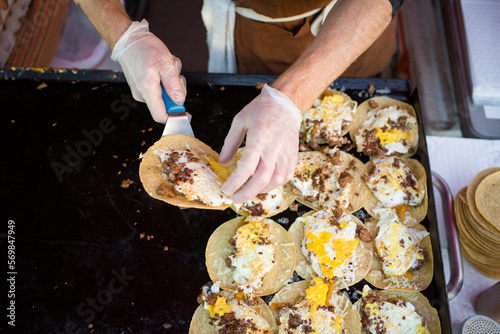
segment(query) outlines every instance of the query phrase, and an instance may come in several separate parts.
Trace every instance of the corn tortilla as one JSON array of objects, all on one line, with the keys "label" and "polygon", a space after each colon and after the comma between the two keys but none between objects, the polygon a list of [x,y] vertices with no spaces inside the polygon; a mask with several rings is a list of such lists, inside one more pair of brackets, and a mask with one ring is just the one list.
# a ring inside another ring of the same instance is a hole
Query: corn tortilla
[{"label": "corn tortilla", "polygon": [[[205,254],[206,258],[206,266],[210,277],[213,282],[221,282],[221,288],[235,292],[238,290],[238,286],[232,283],[233,270],[228,270],[225,259],[234,251],[229,241],[235,234],[237,229],[244,224],[245,217],[237,217],[221,225],[213,232],[208,241]],[[296,264],[296,255],[292,237],[282,226],[269,219],[263,220],[270,224],[270,234],[274,236],[273,243],[276,251],[274,255],[275,263],[273,269],[264,276],[262,288],[255,292],[255,296],[265,296],[276,292],[291,278]]]},{"label": "corn tortilla", "polygon": [[[418,161],[414,159],[408,158],[401,158],[405,165],[409,167],[414,174],[417,180],[421,181],[425,189],[425,193],[423,198],[421,204],[410,208],[409,215],[416,220],[413,224],[407,224],[407,226],[411,226],[424,220],[427,215],[428,205],[427,177],[427,175],[424,166]],[[366,203],[364,208],[373,218],[379,219],[380,215],[374,211],[378,208],[383,206],[382,205],[370,189],[371,195],[369,199]],[[366,171],[370,170],[373,166],[373,161],[369,161],[366,165]]]},{"label": "corn tortilla", "polygon": [[[356,114],[357,115],[353,123],[349,133],[352,142],[356,144],[355,136],[361,131],[363,123],[369,119],[368,112],[372,110],[378,110],[384,107],[389,106],[399,107],[407,111],[409,115],[417,118],[415,110],[412,105],[398,100],[387,97],[374,97],[364,101],[358,106]],[[405,157],[409,157],[413,155],[417,152],[418,148],[418,139],[417,144],[414,148],[414,152],[405,154],[394,154],[396,155]],[[375,108],[371,108],[369,104],[374,102],[379,105]]]},{"label": "corn tortilla", "polygon": [[[428,299],[419,292],[404,291],[390,290],[385,290],[380,292],[385,296],[384,300],[392,300],[402,298],[405,302],[409,302],[415,307],[415,311],[421,316],[423,320],[426,324],[430,333],[435,334],[441,334],[441,325],[438,313],[436,309],[431,306]],[[361,299],[354,304],[356,309],[359,309],[361,303]]]},{"label": "corn tortilla", "polygon": [[[302,251],[302,242],[304,238],[304,230],[305,224],[302,220],[297,220],[289,227],[289,232],[294,242],[297,259],[297,264],[295,270],[300,277],[309,281],[318,276],[318,275],[312,268]],[[355,284],[363,279],[369,271],[372,260],[373,250],[373,246],[371,242],[365,242],[358,239],[360,243],[355,247],[356,255],[356,259],[359,264],[356,273],[355,278],[353,282],[348,282],[336,280],[333,283],[335,289],[341,289]],[[354,216],[352,216],[358,226],[364,227],[364,224],[359,219]],[[313,215],[316,212],[312,211],[303,216]]]},{"label": "corn tortilla", "polygon": [[[274,296],[270,303],[270,307],[276,320],[279,321],[279,313],[277,309],[281,306],[286,304],[293,305],[297,303],[301,297],[304,297],[306,289],[311,285],[308,281],[300,281],[285,286]],[[346,296],[342,294],[341,296],[339,295],[341,301],[339,305],[341,309],[346,311],[342,317],[342,324],[347,333],[354,334],[361,333],[361,324],[359,316],[354,306]]]},{"label": "corn tortilla", "polygon": [[[404,291],[421,291],[426,289],[432,281],[434,268],[433,263],[433,257],[431,240],[430,235],[428,235],[420,241],[420,248],[422,248],[425,255],[423,266],[417,270],[411,272],[414,276],[410,279],[403,279],[409,283],[404,285],[403,280],[399,280],[395,283],[385,276],[383,271],[382,262],[376,254],[375,256],[376,248],[374,244],[373,248],[374,256],[372,257],[372,261],[369,273],[365,276],[365,280],[374,286],[380,289],[388,289]],[[370,232],[375,240],[378,233],[378,229],[376,225],[376,220],[365,224],[366,227]],[[422,231],[428,231],[420,224],[410,227]]]},{"label": "corn tortilla", "polygon": [[[194,313],[192,318],[189,330],[189,334],[218,334],[217,327],[209,323],[211,322],[210,316],[210,312],[204,308],[203,303],[197,307]],[[256,304],[251,306],[251,308],[255,309],[260,315],[264,317],[271,326],[272,330],[276,332],[277,327],[275,319],[270,309],[266,303],[260,298],[256,296]],[[230,292],[225,292],[226,294]]]},{"label": "corn tortilla", "polygon": [[175,197],[163,196],[157,194],[157,190],[160,185],[166,183],[162,169],[160,156],[154,153],[157,150],[185,150],[189,149],[195,151],[202,161],[209,165],[205,155],[218,162],[219,155],[207,145],[195,138],[185,135],[177,134],[164,136],[149,148],[142,158],[139,168],[139,176],[144,188],[149,195],[154,198],[165,202],[169,204],[183,208],[192,208],[205,209],[224,210],[230,205],[218,206],[210,206],[198,201],[190,201],[183,195],[175,191],[172,184],[168,185],[175,193]]}]

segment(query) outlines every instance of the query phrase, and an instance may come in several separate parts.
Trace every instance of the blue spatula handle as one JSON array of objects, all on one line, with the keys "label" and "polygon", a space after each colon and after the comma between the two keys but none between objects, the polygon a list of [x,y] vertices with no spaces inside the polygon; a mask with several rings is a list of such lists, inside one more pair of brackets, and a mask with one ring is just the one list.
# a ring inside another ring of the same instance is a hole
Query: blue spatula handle
[{"label": "blue spatula handle", "polygon": [[162,97],[163,99],[168,113],[185,112],[185,108],[183,104],[180,104],[180,105],[173,102],[167,94],[162,84],[161,83],[162,93]]}]

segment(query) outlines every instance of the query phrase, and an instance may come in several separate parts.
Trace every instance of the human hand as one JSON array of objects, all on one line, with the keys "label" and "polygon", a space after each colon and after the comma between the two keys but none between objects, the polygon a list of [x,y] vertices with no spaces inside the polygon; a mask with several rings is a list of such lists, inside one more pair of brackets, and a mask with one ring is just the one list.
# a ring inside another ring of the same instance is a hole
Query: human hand
[{"label": "human hand", "polygon": [[232,196],[234,202],[241,203],[261,193],[265,193],[286,182],[292,178],[297,161],[299,138],[299,130],[302,118],[300,111],[290,99],[278,90],[265,85],[259,95],[239,112],[234,118],[220,154],[219,163],[226,165],[230,164],[246,134],[246,145],[234,171],[222,186],[222,190],[227,194]]},{"label": "human hand", "polygon": [[149,31],[148,23],[145,19],[140,22],[133,22],[124,34],[120,37],[113,50],[111,58],[120,63],[132,92],[133,97],[138,101],[146,103],[154,120],[160,123],[165,123],[168,117],[162,95],[160,83],[162,83],[166,92],[173,101],[178,104],[184,103],[187,91],[186,88],[185,78],[180,74],[181,70],[181,62],[177,57],[173,56],[162,41]]}]

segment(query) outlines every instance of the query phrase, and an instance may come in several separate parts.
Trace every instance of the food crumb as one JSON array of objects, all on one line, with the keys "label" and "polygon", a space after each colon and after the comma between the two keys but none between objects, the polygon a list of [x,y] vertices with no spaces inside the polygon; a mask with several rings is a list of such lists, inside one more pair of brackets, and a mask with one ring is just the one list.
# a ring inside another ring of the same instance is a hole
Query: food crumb
[{"label": "food crumb", "polygon": [[12,124],[16,122],[15,121],[14,119],[12,120],[11,121]]},{"label": "food crumb", "polygon": [[122,172],[120,171],[119,170],[117,174],[120,175],[121,175]]},{"label": "food crumb", "polygon": [[221,86],[220,89],[220,91],[225,91],[225,87],[223,86]]},{"label": "food crumb", "polygon": [[172,327],[170,324],[163,324],[163,327],[166,329],[168,329]]},{"label": "food crumb", "polygon": [[133,226],[134,224],[134,226],[137,225],[137,222],[134,222]]},{"label": "food crumb", "polygon": [[145,237],[145,233],[140,233],[139,237],[140,235],[140,239],[143,239]]},{"label": "food crumb", "polygon": [[135,182],[129,179],[126,179],[122,181],[121,186],[123,188],[127,188],[132,184]]},{"label": "food crumb", "polygon": [[56,122],[52,124],[52,127],[55,127],[57,124],[57,122]]},{"label": "food crumb", "polygon": [[92,87],[91,90],[96,90],[100,87],[96,86],[94,87]]},{"label": "food crumb", "polygon": [[140,145],[143,146],[146,144],[145,140],[144,142],[143,140]]},{"label": "food crumb", "polygon": [[41,83],[38,87],[37,85],[37,90],[40,90],[46,88],[48,85],[45,83]]},{"label": "food crumb", "polygon": [[142,128],[141,133],[145,133],[146,131],[147,130],[143,129]]},{"label": "food crumb", "polygon": [[168,251],[168,246],[164,246],[163,250],[166,251]]},{"label": "food crumb", "polygon": [[289,206],[290,211],[294,211],[294,212],[298,211],[298,204],[296,203],[291,205],[290,204],[290,208]]},{"label": "food crumb", "polygon": [[147,131],[150,132],[154,129],[151,127],[150,128],[149,127]]},{"label": "food crumb", "polygon": [[122,163],[122,165],[125,169],[127,166],[127,164],[126,163]]},{"label": "food crumb", "polygon": [[90,329],[93,328],[93,324],[91,323],[89,324],[88,325],[89,330]]},{"label": "food crumb", "polygon": [[146,237],[148,241],[149,241],[149,240],[154,238],[154,235],[147,235]]},{"label": "food crumb", "polygon": [[119,158],[118,157],[118,155],[113,155],[112,157],[115,159]]},{"label": "food crumb", "polygon": [[375,88],[373,84],[370,84],[368,89],[367,92],[371,95],[373,95],[375,92]]},{"label": "food crumb", "polygon": [[260,90],[261,89],[264,87],[265,83],[261,82],[258,82],[255,87]]}]

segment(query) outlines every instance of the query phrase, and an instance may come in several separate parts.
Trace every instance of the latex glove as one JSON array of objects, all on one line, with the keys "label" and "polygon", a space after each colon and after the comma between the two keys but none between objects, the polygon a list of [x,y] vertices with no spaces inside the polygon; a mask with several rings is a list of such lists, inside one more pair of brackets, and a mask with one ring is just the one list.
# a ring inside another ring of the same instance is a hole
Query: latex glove
[{"label": "latex glove", "polygon": [[172,55],[166,46],[160,39],[150,32],[148,23],[145,19],[140,22],[133,22],[127,30],[116,43],[111,56],[112,60],[119,62],[124,72],[127,81],[131,89],[133,97],[138,101],[146,103],[154,120],[161,123],[165,123],[168,117],[166,113],[166,108],[162,98],[160,82],[163,83],[165,90],[174,103],[183,104],[187,93],[185,79],[181,74],[181,61],[176,57]]},{"label": "latex glove", "polygon": [[287,182],[293,176],[295,167],[297,163],[299,139],[299,132],[302,116],[295,104],[285,95],[276,89],[265,85],[259,95],[239,112],[234,118],[220,154],[219,160],[220,164],[229,165],[246,134],[246,144],[241,157],[234,171],[222,186],[222,190],[227,194],[232,196],[233,202],[240,203],[252,198],[258,194],[267,192]]}]

